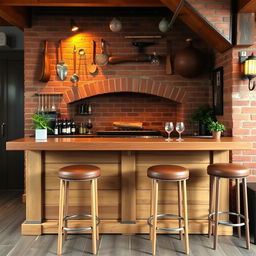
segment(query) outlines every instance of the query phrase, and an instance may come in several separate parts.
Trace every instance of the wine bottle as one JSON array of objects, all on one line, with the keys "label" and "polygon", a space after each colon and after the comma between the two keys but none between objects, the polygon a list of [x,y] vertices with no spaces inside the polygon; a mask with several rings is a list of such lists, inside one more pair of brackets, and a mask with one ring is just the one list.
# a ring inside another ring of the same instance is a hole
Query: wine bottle
[{"label": "wine bottle", "polygon": [[71,120],[67,120],[66,123],[67,125],[66,130],[66,134],[69,135],[71,134]]},{"label": "wine bottle", "polygon": [[66,135],[67,131],[67,123],[65,118],[62,123],[62,134],[65,135]]},{"label": "wine bottle", "polygon": [[55,121],[54,132],[55,135],[58,135],[59,129],[58,125],[59,125],[58,119],[56,117]]},{"label": "wine bottle", "polygon": [[76,127],[75,122],[76,121],[72,120],[71,125],[71,133],[73,136],[76,132]]}]

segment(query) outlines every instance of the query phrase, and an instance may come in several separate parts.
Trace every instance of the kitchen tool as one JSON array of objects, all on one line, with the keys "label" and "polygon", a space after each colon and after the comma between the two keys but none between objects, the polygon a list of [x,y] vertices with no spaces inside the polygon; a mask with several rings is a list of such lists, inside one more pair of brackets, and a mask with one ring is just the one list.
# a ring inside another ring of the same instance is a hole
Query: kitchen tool
[{"label": "kitchen tool", "polygon": [[51,109],[52,111],[56,111],[56,107],[54,101],[54,97],[56,96],[52,95],[52,104]]},{"label": "kitchen tool", "polygon": [[166,70],[166,74],[173,74],[171,62],[171,43],[168,39],[167,42],[167,48],[166,63],[166,67],[165,65]]},{"label": "kitchen tool", "polygon": [[108,62],[108,57],[104,52],[105,42],[102,38],[101,41],[101,53],[96,55],[96,59],[95,60],[97,65],[101,66],[105,66]]},{"label": "kitchen tool", "polygon": [[97,66],[95,62],[96,45],[96,43],[93,39],[93,45],[92,49],[93,49],[92,59],[92,63],[88,66],[88,70],[90,74],[94,74],[97,70]]},{"label": "kitchen tool", "polygon": [[42,97],[41,104],[42,102],[41,108],[41,112],[44,112],[44,95],[42,95]]},{"label": "kitchen tool", "polygon": [[43,54],[42,65],[41,73],[39,81],[44,82],[48,82],[50,79],[50,61],[48,53],[48,42],[46,39],[44,42]]},{"label": "kitchen tool", "polygon": [[79,81],[79,77],[76,73],[76,47],[74,44],[73,53],[73,59],[74,73],[71,77],[70,80],[72,83],[75,83]]},{"label": "kitchen tool", "polygon": [[57,74],[61,81],[64,81],[66,79],[67,75],[68,68],[67,64],[64,63],[63,55],[62,44],[62,40],[60,40],[59,43],[59,48],[58,46],[59,51],[60,61],[58,59],[57,67],[56,65],[57,73]]},{"label": "kitchen tool", "polygon": [[39,93],[38,96],[38,105],[37,112],[40,112],[41,108],[41,98]]},{"label": "kitchen tool", "polygon": [[78,53],[80,57],[79,56],[78,70],[78,77],[80,75],[80,71],[81,63],[82,56],[86,55],[85,54],[85,53],[84,49],[80,49],[78,52]]}]

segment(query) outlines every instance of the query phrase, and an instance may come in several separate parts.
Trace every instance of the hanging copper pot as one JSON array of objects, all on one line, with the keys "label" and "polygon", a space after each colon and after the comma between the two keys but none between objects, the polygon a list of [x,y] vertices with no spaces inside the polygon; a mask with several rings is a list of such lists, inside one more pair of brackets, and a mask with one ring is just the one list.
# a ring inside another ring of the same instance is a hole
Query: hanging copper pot
[{"label": "hanging copper pot", "polygon": [[197,49],[192,46],[192,39],[186,39],[186,40],[189,45],[183,49],[179,50],[176,54],[174,60],[174,69],[175,73],[187,78],[191,78],[195,77],[199,75],[203,69],[204,60],[203,59],[203,55],[200,50]]}]

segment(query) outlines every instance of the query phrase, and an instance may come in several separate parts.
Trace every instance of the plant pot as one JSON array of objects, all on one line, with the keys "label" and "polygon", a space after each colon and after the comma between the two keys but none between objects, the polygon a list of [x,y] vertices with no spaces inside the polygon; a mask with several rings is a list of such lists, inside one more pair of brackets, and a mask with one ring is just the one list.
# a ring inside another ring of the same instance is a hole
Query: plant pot
[{"label": "plant pot", "polygon": [[213,139],[220,140],[221,134],[221,132],[219,131],[217,132],[212,132]]},{"label": "plant pot", "polygon": [[35,140],[38,141],[47,141],[47,129],[35,129]]}]

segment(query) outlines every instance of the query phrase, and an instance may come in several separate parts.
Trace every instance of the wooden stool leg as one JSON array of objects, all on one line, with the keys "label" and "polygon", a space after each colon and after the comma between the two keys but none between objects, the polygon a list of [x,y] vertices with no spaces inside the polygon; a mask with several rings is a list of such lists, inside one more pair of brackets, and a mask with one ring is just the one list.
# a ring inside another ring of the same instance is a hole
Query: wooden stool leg
[{"label": "wooden stool leg", "polygon": [[[213,211],[214,199],[214,188],[215,178],[212,176],[210,176],[209,196],[209,213],[210,215]],[[212,234],[212,228],[213,224],[211,220],[210,222],[210,218],[208,218],[208,236],[209,238]]]},{"label": "wooden stool leg", "polygon": [[[153,214],[154,198],[154,190],[155,190],[154,186],[155,184],[154,179],[151,179],[151,192],[150,207],[150,216],[154,215]],[[153,228],[152,226],[149,226],[149,236],[150,240],[152,240],[152,236]]]},{"label": "wooden stool leg", "polygon": [[60,187],[59,204],[59,215],[58,232],[58,242],[57,255],[61,255],[62,253],[62,249],[63,231],[63,223],[64,205],[64,182],[61,178],[60,183]]},{"label": "wooden stool leg", "polygon": [[218,211],[219,213],[219,207],[220,191],[220,179],[218,176],[216,179],[216,191],[215,212],[215,222],[214,239],[214,249],[215,251],[217,247],[218,233],[218,228],[219,216]]},{"label": "wooden stool leg", "polygon": [[[241,214],[240,213],[240,186],[239,179],[236,179],[236,199],[237,213]],[[238,227],[237,233],[238,231],[238,237],[241,238],[241,227]],[[240,223],[240,219],[241,220],[239,216],[237,216],[237,223]]]},{"label": "wooden stool leg", "polygon": [[96,188],[95,183],[95,179],[91,180],[91,206],[92,224],[92,253],[95,254],[97,253],[97,247],[96,242],[97,244],[96,236],[97,238],[96,231],[96,211],[95,213],[96,206],[95,189]]},{"label": "wooden stool leg", "polygon": [[153,222],[152,239],[152,255],[156,255],[156,232],[157,222],[157,218],[158,196],[158,180],[153,179],[154,185],[154,193],[153,200],[154,198],[153,205]]},{"label": "wooden stool leg", "polygon": [[245,231],[246,241],[246,245],[247,249],[250,249],[250,240],[249,225],[248,208],[248,203],[247,199],[248,201],[247,192],[247,183],[246,178],[244,178],[242,179],[243,185],[243,194],[244,208],[245,224]]},{"label": "wooden stool leg", "polygon": [[[181,181],[177,181],[178,198],[178,215],[182,217],[182,201],[181,196],[182,194]],[[183,227],[182,226],[182,221],[183,220],[179,219],[179,228]],[[182,239],[182,231],[179,232],[180,238],[181,241]]]},{"label": "wooden stool leg", "polygon": [[[96,178],[95,183],[95,188],[96,186],[95,191],[96,203],[95,208],[96,206],[95,213],[96,211],[96,216],[99,217],[98,210],[98,181]],[[96,225],[96,232],[97,230],[96,234],[97,232],[96,237],[98,241],[99,239],[99,227],[100,226]]]},{"label": "wooden stool leg", "polygon": [[[65,190],[64,197],[64,216],[65,218],[68,214],[68,205],[69,189],[69,181],[64,181],[64,192]],[[64,231],[64,240],[68,239],[67,238],[67,231]],[[67,220],[65,220],[64,226],[67,227]]]},{"label": "wooden stool leg", "polygon": [[184,230],[185,240],[184,238],[185,246],[185,253],[188,254],[189,254],[189,245],[188,228],[188,222],[187,205],[187,195],[186,180],[184,180],[183,183],[183,208],[184,214],[183,212],[184,222]]}]

